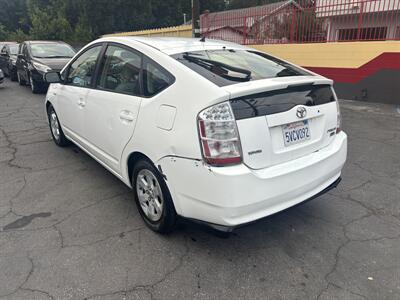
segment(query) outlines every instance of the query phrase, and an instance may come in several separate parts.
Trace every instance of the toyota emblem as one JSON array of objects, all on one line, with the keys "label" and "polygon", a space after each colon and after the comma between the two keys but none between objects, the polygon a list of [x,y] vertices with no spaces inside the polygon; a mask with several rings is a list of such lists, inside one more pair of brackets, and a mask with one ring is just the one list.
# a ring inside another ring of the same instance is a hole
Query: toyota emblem
[{"label": "toyota emblem", "polygon": [[299,107],[298,109],[297,107],[297,111],[296,113],[297,117],[301,119],[305,117],[306,117],[307,113],[307,111],[305,107]]}]

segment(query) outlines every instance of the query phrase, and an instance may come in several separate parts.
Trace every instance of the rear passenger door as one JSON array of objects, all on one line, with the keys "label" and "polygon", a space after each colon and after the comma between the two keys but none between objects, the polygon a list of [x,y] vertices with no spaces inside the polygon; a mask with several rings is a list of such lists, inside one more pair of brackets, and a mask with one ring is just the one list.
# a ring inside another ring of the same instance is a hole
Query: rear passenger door
[{"label": "rear passenger door", "polygon": [[100,160],[116,172],[120,174],[120,160],[124,149],[133,134],[139,111],[142,99],[142,78],[141,73],[142,59],[142,55],[138,52],[130,48],[117,44],[109,44],[107,47],[101,60],[99,70],[97,74],[96,86],[88,93],[85,114],[85,139],[90,143],[90,147],[89,151]]},{"label": "rear passenger door", "polygon": [[22,43],[19,50],[19,54],[17,60],[17,67],[18,73],[22,80],[24,81],[28,81],[27,71],[28,69],[28,63],[27,58],[28,60],[28,54],[27,45],[26,43]]}]

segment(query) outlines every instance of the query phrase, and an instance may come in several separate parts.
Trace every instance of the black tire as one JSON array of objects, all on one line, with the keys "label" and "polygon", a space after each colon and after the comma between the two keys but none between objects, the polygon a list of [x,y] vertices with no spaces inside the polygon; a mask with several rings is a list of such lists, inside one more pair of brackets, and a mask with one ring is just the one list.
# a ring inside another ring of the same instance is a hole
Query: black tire
[{"label": "black tire", "polygon": [[30,75],[29,77],[30,85],[31,89],[33,94],[39,94],[43,92],[43,88],[41,84],[38,82]]},{"label": "black tire", "polygon": [[17,74],[17,80],[20,86],[24,86],[26,85],[26,81],[23,79],[22,79],[20,74],[18,72]]},{"label": "black tire", "polygon": [[[61,127],[58,117],[52,105],[50,105],[47,110],[47,114],[49,123],[50,130],[53,140],[57,146],[62,147],[66,147],[70,145],[70,141],[66,138]],[[52,123],[52,119],[55,118],[54,122],[57,122],[58,126],[58,136],[54,131],[53,133]]]},{"label": "black tire", "polygon": [[[135,164],[132,174],[132,184],[134,191],[135,199],[139,212],[147,226],[152,230],[158,233],[164,234],[170,232],[175,228],[177,219],[177,215],[175,209],[170,193],[162,175],[160,173],[154,166],[151,162],[145,159],[142,159]],[[148,171],[152,173],[157,181],[161,190],[163,203],[161,215],[159,219],[155,221],[150,219],[146,214],[141,204],[139,199],[138,190],[141,190],[137,186],[137,182],[138,174],[143,173],[142,171],[146,172]]]}]

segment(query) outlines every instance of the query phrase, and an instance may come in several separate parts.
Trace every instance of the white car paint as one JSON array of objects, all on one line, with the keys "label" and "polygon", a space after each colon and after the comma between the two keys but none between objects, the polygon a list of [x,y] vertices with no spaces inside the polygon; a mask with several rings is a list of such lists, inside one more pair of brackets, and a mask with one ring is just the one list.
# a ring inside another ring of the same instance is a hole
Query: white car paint
[{"label": "white car paint", "polygon": [[[246,50],[250,48],[226,42],[216,41],[201,42],[193,39],[122,37],[106,37],[93,42],[81,50],[76,57],[96,43],[114,42],[133,48],[158,63],[175,77],[175,82],[156,96],[147,98],[119,94],[93,89],[79,88],[61,84],[51,84],[45,101],[51,103],[57,113],[65,135],[125,183],[131,187],[128,160],[133,153],[143,153],[164,173],[177,212],[180,216],[225,226],[235,226],[267,216],[306,200],[325,189],[339,178],[347,156],[347,136],[343,131],[330,138],[325,133],[337,124],[337,107],[335,102],[307,107],[312,138],[300,144],[286,148],[283,143],[281,125],[296,121],[296,107],[284,112],[237,121],[244,161],[239,165],[219,167],[211,166],[204,162],[198,134],[198,116],[201,111],[216,104],[245,95],[286,88],[290,85],[310,83],[333,85],[331,80],[310,72],[310,76],[284,77],[260,80],[219,87],[170,56],[189,51],[220,49],[224,47],[236,50]],[[253,149],[261,150],[260,155],[249,155]]]}]

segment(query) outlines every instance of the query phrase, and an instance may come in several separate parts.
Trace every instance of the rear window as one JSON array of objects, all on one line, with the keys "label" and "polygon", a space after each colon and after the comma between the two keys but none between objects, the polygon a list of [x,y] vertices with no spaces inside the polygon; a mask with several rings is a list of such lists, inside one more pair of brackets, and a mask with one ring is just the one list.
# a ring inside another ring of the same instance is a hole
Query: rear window
[{"label": "rear window", "polygon": [[311,106],[317,106],[336,101],[330,85],[307,85],[302,85],[290,86],[284,89],[274,90],[256,94],[248,95],[239,98],[233,99],[230,101],[236,120],[244,119],[262,116],[284,112],[289,110],[298,105]]},{"label": "rear window", "polygon": [[280,60],[263,53],[253,51],[241,50],[224,49],[220,50],[208,50],[188,52],[173,55],[173,57],[183,64],[212,82],[219,86],[226,86],[241,82],[251,81],[278,77],[295,76],[311,75],[311,74],[299,68]]}]

